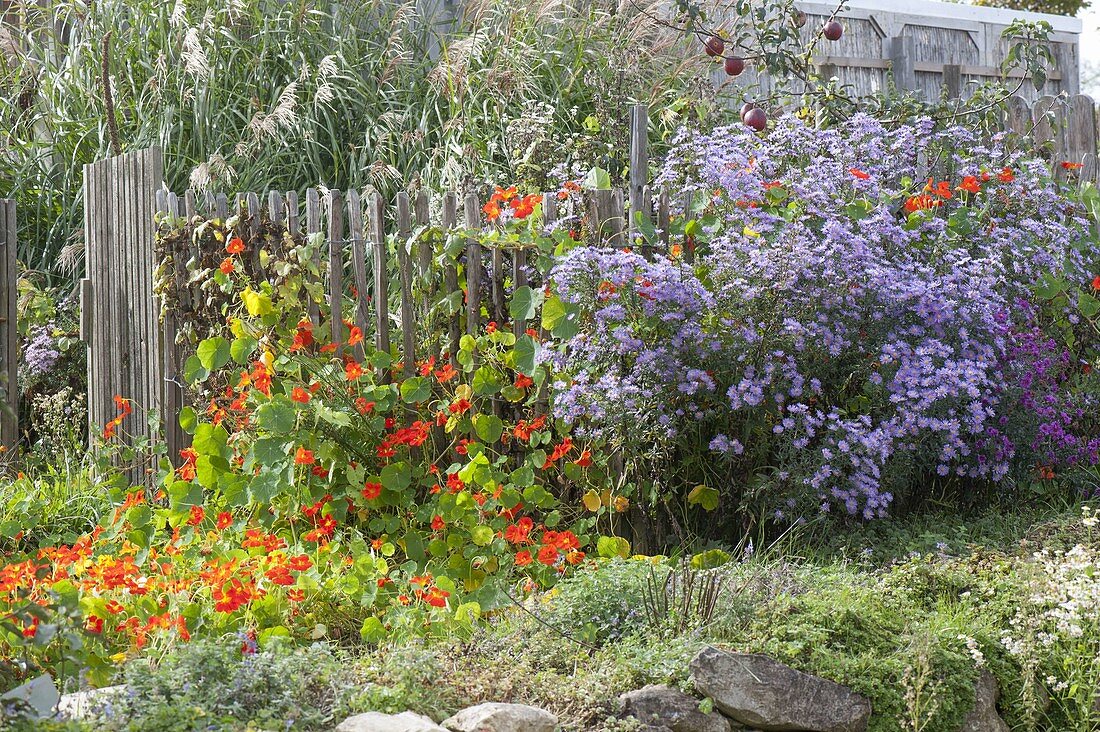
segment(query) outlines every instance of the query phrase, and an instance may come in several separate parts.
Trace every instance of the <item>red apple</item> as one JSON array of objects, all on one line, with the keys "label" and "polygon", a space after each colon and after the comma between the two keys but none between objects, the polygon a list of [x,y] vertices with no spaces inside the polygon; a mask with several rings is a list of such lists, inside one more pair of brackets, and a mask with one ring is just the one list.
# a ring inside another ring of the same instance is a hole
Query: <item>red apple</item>
[{"label": "red apple", "polygon": [[752,102],[745,102],[741,108],[740,113],[740,117],[744,123],[745,118],[750,111],[757,108],[756,104]]},{"label": "red apple", "polygon": [[725,42],[720,36],[712,35],[706,41],[704,45],[705,51],[708,56],[720,56],[723,54],[725,46]]},{"label": "red apple", "polygon": [[754,106],[744,117],[744,123],[749,127],[759,132],[765,129],[768,120],[767,115],[764,110]]},{"label": "red apple", "polygon": [[726,57],[724,64],[725,72],[730,76],[735,76],[739,75],[744,71],[745,67],[744,59],[734,56]]},{"label": "red apple", "polygon": [[839,22],[832,20],[824,24],[822,33],[825,38],[831,41],[837,41],[843,36],[843,27]]}]

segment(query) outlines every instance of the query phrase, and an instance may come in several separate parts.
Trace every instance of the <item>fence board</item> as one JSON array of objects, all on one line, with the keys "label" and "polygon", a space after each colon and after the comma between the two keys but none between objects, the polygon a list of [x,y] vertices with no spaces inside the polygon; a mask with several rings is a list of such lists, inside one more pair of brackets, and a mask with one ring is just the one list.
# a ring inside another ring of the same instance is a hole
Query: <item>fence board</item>
[{"label": "fence board", "polygon": [[[443,200],[441,222],[442,227],[445,232],[453,232],[457,227],[457,197],[454,192],[449,191],[444,194]],[[447,330],[448,334],[447,351],[449,358],[453,360],[458,352],[461,335],[461,327],[458,314],[449,314],[447,320]],[[443,276],[445,292],[449,294],[459,291],[457,264],[449,256],[445,263]]]},{"label": "fence board", "polygon": [[[377,191],[371,195],[368,211],[368,218],[373,255],[372,257],[374,286],[371,301],[373,303],[376,320],[375,343],[377,349],[386,353],[390,353],[388,295],[387,248],[385,236],[384,211],[384,203],[381,196]],[[389,373],[389,369],[382,369],[384,378]]]},{"label": "fence board", "polygon": [[329,190],[327,194],[328,212],[328,247],[329,251],[328,270],[328,279],[330,330],[331,342],[336,346],[335,354],[339,357],[342,353],[344,337],[344,330],[342,308],[344,288],[343,283],[343,266],[344,232],[342,193],[338,190]]},{"label": "fence board", "polygon": [[[481,245],[476,237],[470,237],[467,242],[466,253],[466,311],[467,315],[466,330],[467,334],[476,336],[480,329],[480,299],[482,264],[482,256]],[[478,197],[475,193],[468,193],[465,198],[464,203],[465,224],[467,229],[472,231],[480,228],[480,207]]]},{"label": "fence board", "polygon": [[[306,191],[306,233],[308,238],[321,232],[321,208],[319,191],[313,187]],[[315,328],[320,325],[320,306],[311,296],[308,308],[310,319]],[[315,250],[313,258],[314,269],[320,271],[320,250]]]},{"label": "fence board", "polygon": [[14,450],[18,440],[19,391],[18,380],[19,344],[17,323],[18,273],[16,258],[17,246],[17,215],[15,200],[0,199],[0,387],[4,391],[0,408],[0,442],[6,450]]},{"label": "fence board", "polygon": [[396,248],[400,289],[400,300],[399,311],[402,336],[402,354],[403,372],[406,377],[414,375],[416,368],[416,344],[415,321],[412,288],[412,280],[413,276],[411,256],[409,250],[409,240],[411,236],[411,216],[409,196],[402,190],[396,197],[398,239]]},{"label": "fence board", "polygon": [[[369,310],[368,287],[366,272],[366,256],[364,240],[364,225],[360,195],[356,190],[350,190],[347,195],[348,223],[349,238],[352,261],[352,274],[355,290],[355,323],[360,330],[362,336],[366,338],[369,328]],[[355,347],[356,360],[362,361],[365,356],[365,349],[361,341]]]}]

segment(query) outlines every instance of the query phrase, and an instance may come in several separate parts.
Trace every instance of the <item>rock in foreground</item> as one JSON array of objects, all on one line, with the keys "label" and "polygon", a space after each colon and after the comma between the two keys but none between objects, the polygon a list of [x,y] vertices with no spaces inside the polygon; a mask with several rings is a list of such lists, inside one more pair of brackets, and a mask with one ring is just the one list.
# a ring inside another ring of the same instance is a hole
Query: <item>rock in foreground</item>
[{"label": "rock in foreground", "polygon": [[713,647],[706,647],[690,662],[696,688],[700,693],[713,699],[717,708],[727,716],[743,724],[769,731],[836,732],[865,732],[871,713],[871,702],[846,687],[831,681],[797,671],[767,656],[726,652]]},{"label": "rock in foreground", "polygon": [[658,729],[666,729],[672,732],[730,732],[731,726],[728,720],[716,711],[705,715],[699,708],[700,700],[668,686],[651,685],[638,690],[626,693],[620,696],[623,716],[631,716],[645,725]]},{"label": "rock in foreground", "polygon": [[484,703],[461,711],[443,722],[443,726],[452,732],[554,732],[557,726],[557,718],[552,714],[542,709],[525,705],[500,703]]},{"label": "rock in foreground", "polygon": [[444,728],[437,725],[429,718],[425,716],[406,711],[396,715],[389,715],[377,712],[370,712],[353,716],[346,719],[336,728],[336,732],[447,732]]}]

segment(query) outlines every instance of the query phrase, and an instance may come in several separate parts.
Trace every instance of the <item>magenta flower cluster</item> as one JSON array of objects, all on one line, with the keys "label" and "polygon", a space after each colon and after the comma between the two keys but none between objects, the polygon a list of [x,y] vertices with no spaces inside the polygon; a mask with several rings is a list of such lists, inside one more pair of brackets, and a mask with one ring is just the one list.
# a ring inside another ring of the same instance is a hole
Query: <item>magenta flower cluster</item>
[{"label": "magenta flower cluster", "polygon": [[[893,499],[936,476],[1001,482],[1027,461],[1063,458],[1096,463],[1096,441],[1075,433],[1076,412],[1057,394],[1066,381],[1051,345],[1035,335],[1030,301],[1038,276],[1051,270],[1084,279],[1098,252],[1088,249],[1082,212],[1052,183],[1045,163],[1012,149],[1005,138],[986,142],[965,128],[935,129],[931,122],[890,127],[862,114],[840,127],[821,131],[787,117],[764,137],[739,126],[680,136],[658,180],[676,191],[685,218],[698,222],[690,237],[676,235],[676,244],[696,248],[694,261],[675,253],[648,261],[635,252],[591,247],[578,248],[561,260],[550,277],[560,298],[579,310],[580,334],[560,344],[553,358],[562,375],[555,388],[555,412],[578,428],[630,449],[719,463],[734,492],[738,482],[765,486],[775,509],[841,511],[869,518],[883,515]],[[1037,415],[1024,434],[1014,431],[1021,409]]]}]

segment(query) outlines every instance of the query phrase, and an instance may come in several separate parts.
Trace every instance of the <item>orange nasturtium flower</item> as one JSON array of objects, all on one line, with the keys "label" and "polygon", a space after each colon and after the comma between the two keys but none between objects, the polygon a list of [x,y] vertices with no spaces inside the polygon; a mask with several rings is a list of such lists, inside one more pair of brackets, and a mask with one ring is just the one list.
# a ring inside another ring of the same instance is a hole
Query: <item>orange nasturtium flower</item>
[{"label": "orange nasturtium flower", "polygon": [[857,168],[854,167],[849,169],[849,172],[856,178],[862,180],[866,180],[870,178],[870,174]]},{"label": "orange nasturtium flower", "polygon": [[245,248],[243,240],[238,237],[234,237],[226,244],[226,251],[230,254],[239,254],[243,252]]},{"label": "orange nasturtium flower", "polygon": [[1060,163],[1062,168],[1068,171],[1074,171],[1083,168],[1083,163],[1074,162],[1068,161],[1064,161]]},{"label": "orange nasturtium flower", "polygon": [[301,465],[311,465],[315,462],[314,454],[311,450],[304,448],[306,447],[299,446],[295,454],[295,463]]},{"label": "orange nasturtium flower", "polygon": [[980,192],[980,184],[978,180],[975,176],[965,176],[962,182],[958,187],[958,189],[972,194],[976,194]]},{"label": "orange nasturtium flower", "polygon": [[235,269],[235,265],[232,259],[227,257],[220,264],[219,269],[223,274],[228,275],[232,273]]},{"label": "orange nasturtium flower", "polygon": [[301,387],[293,387],[291,394],[291,399],[296,402],[304,404],[309,402],[311,399],[311,393]]},{"label": "orange nasturtium flower", "polygon": [[1015,175],[1011,168],[1005,167],[998,175],[999,181],[1007,183],[1012,183],[1015,179]]},{"label": "orange nasturtium flower", "polygon": [[487,221],[495,221],[501,215],[501,209],[499,205],[496,201],[489,201],[482,207],[482,211],[486,214]]},{"label": "orange nasturtium flower", "polygon": [[349,360],[345,365],[345,373],[347,381],[355,381],[362,377],[364,372],[360,364],[353,360]]}]

